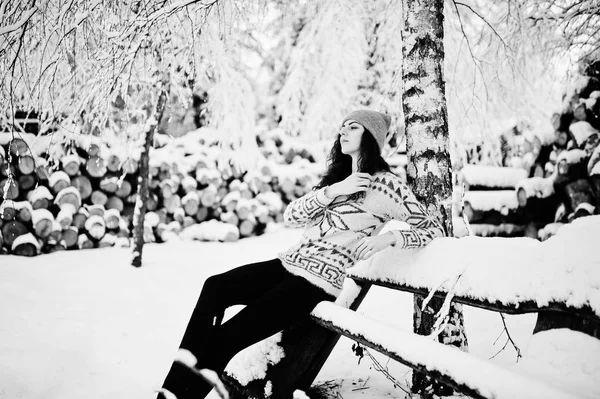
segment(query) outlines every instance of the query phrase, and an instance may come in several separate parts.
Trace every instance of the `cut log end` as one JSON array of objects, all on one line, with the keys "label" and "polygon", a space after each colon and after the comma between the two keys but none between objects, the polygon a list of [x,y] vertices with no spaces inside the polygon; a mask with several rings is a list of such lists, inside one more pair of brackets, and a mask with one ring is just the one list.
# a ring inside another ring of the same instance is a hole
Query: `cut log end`
[{"label": "cut log end", "polygon": [[91,182],[89,178],[85,176],[77,176],[71,180],[71,185],[77,188],[80,193],[82,199],[84,200],[90,197],[92,193],[92,186]]},{"label": "cut log end", "polygon": [[520,207],[525,207],[527,204],[528,198],[525,189],[521,188],[520,187],[517,191],[517,195],[518,203]]},{"label": "cut log end", "polygon": [[34,229],[36,236],[37,236],[43,239],[49,237],[52,232],[53,228],[53,221],[48,219],[43,219],[39,221],[34,225]]},{"label": "cut log end", "polygon": [[39,252],[39,244],[34,236],[30,233],[29,233],[22,236],[12,244],[12,252],[14,255],[30,257],[37,256]]},{"label": "cut log end", "polygon": [[94,244],[92,240],[85,234],[80,234],[78,238],[78,248],[81,249],[90,249],[94,248]]},{"label": "cut log end", "polygon": [[105,163],[103,159],[97,156],[91,156],[86,163],[86,170],[88,174],[92,177],[98,178],[102,177],[107,173],[107,169]]},{"label": "cut log end", "polygon": [[16,220],[14,220],[9,222],[2,225],[2,234],[4,245],[10,248],[13,244],[15,240],[19,237],[28,233],[28,229],[25,224]]}]

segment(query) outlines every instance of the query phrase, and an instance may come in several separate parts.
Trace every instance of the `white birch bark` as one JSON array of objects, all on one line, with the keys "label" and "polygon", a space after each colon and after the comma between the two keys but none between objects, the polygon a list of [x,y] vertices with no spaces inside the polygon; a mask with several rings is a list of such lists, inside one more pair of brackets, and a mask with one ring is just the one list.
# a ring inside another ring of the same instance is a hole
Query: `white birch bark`
[{"label": "white birch bark", "polygon": [[[402,71],[403,89],[402,96],[407,141],[408,165],[407,172],[408,182],[417,197],[427,208],[430,213],[437,215],[443,223],[447,235],[452,235],[452,217],[451,208],[452,188],[451,165],[449,149],[449,135],[443,69],[444,59],[443,0],[433,0],[425,1],[409,0],[404,3],[403,16],[404,21],[403,40],[403,67]],[[441,342],[454,345],[464,350],[468,347],[463,324],[462,307],[454,303],[450,308],[447,326],[438,337]],[[414,331],[423,335],[429,335],[435,323],[435,314],[441,310],[443,301],[433,297],[422,312],[423,297],[415,295]],[[433,394],[444,395],[452,392],[432,382],[419,373],[413,373],[412,391],[428,398]]]}]

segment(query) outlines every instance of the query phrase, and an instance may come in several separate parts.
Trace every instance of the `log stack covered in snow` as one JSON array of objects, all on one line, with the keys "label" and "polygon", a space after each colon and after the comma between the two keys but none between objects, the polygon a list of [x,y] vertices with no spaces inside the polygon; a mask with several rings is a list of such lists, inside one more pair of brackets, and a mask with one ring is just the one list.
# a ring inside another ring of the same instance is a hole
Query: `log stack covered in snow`
[{"label": "log stack covered in snow", "polygon": [[540,239],[549,238],[560,226],[577,218],[599,213],[600,209],[600,169],[598,162],[600,158],[600,148],[598,144],[600,140],[600,76],[583,76],[575,79],[565,93],[562,108],[552,116],[552,123],[556,133],[557,140],[552,158],[556,160],[556,169],[552,175],[553,183],[553,188],[560,204],[555,216],[554,224],[550,228],[540,232]]},{"label": "log stack covered in snow", "polygon": [[[1,203],[0,244],[3,252],[25,255],[68,249],[80,249],[129,244],[129,236],[137,189],[137,160],[135,148],[126,149],[120,140],[63,134],[53,137],[22,135],[22,139],[3,132],[0,138]],[[282,137],[278,145],[271,143],[278,155],[245,172],[241,168],[224,161],[223,150],[214,143],[215,132],[206,127],[176,139],[158,135],[150,157],[150,192],[144,238],[148,242],[164,242],[181,237],[208,240],[230,241],[262,233],[271,221],[282,221],[282,213],[287,203],[303,195],[315,185],[317,175],[313,156],[306,146],[285,143]]]},{"label": "log stack covered in snow", "polygon": [[481,236],[523,236],[528,227],[524,217],[524,211],[519,205],[515,192],[515,188],[520,180],[526,178],[527,174],[525,170],[518,168],[497,167],[480,165],[466,165],[461,171],[459,177],[459,184],[464,186],[467,191],[464,193],[462,209],[463,216],[468,222],[474,234]]},{"label": "log stack covered in snow", "polygon": [[[566,92],[562,109],[553,115],[551,122],[555,130],[555,141],[531,153],[520,151],[503,151],[512,155],[511,163],[523,168],[518,173],[515,168],[466,165],[461,172],[461,181],[469,191],[464,197],[463,211],[476,235],[524,235],[544,240],[554,235],[560,227],[576,218],[600,213],[600,105],[600,76],[581,77]],[[524,158],[521,163],[514,160],[522,153]],[[534,153],[538,159],[524,159]],[[514,199],[506,190],[515,190]]]}]

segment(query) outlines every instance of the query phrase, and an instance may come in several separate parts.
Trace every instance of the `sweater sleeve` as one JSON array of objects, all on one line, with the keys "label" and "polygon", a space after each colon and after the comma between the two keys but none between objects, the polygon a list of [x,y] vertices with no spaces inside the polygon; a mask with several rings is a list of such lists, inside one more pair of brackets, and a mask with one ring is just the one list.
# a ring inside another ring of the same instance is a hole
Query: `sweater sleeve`
[{"label": "sweater sleeve", "polygon": [[385,179],[391,179],[386,185],[389,191],[389,198],[393,198],[396,206],[391,206],[389,213],[390,217],[396,220],[405,222],[411,226],[411,230],[389,230],[394,236],[396,241],[394,245],[403,248],[416,248],[424,246],[437,237],[441,237],[445,235],[443,228],[439,220],[434,216],[429,214],[422,204],[418,201],[410,188],[403,183],[394,175],[390,174],[386,174]]},{"label": "sweater sleeve", "polygon": [[291,202],[286,208],[283,215],[285,224],[291,227],[301,227],[320,217],[324,214],[324,208],[334,200],[327,197],[324,192],[326,188],[322,188],[310,192],[299,198]]}]

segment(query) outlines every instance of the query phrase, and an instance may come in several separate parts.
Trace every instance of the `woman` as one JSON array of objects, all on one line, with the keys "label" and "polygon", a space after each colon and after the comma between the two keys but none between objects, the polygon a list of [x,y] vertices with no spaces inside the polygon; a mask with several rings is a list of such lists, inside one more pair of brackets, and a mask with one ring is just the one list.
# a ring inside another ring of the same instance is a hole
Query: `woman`
[{"label": "woman", "polygon": [[[440,223],[429,216],[410,190],[390,170],[381,153],[390,124],[389,115],[369,110],[359,110],[349,114],[343,121],[338,137],[330,153],[328,169],[316,189],[289,204],[284,213],[286,224],[296,226],[306,226],[302,241],[272,260],[243,266],[207,279],[180,346],[194,355],[186,363],[200,369],[210,369],[220,373],[237,352],[288,327],[298,320],[307,316],[318,303],[325,300],[332,301],[340,294],[345,276],[345,269],[389,246],[411,248],[423,246],[436,237],[444,235]],[[176,395],[178,399],[205,397],[212,387],[177,360],[173,365],[163,387]],[[394,230],[382,235],[370,235],[390,219],[405,221],[412,226],[411,230]],[[240,303],[247,306],[221,326],[220,321],[226,308]]]}]

